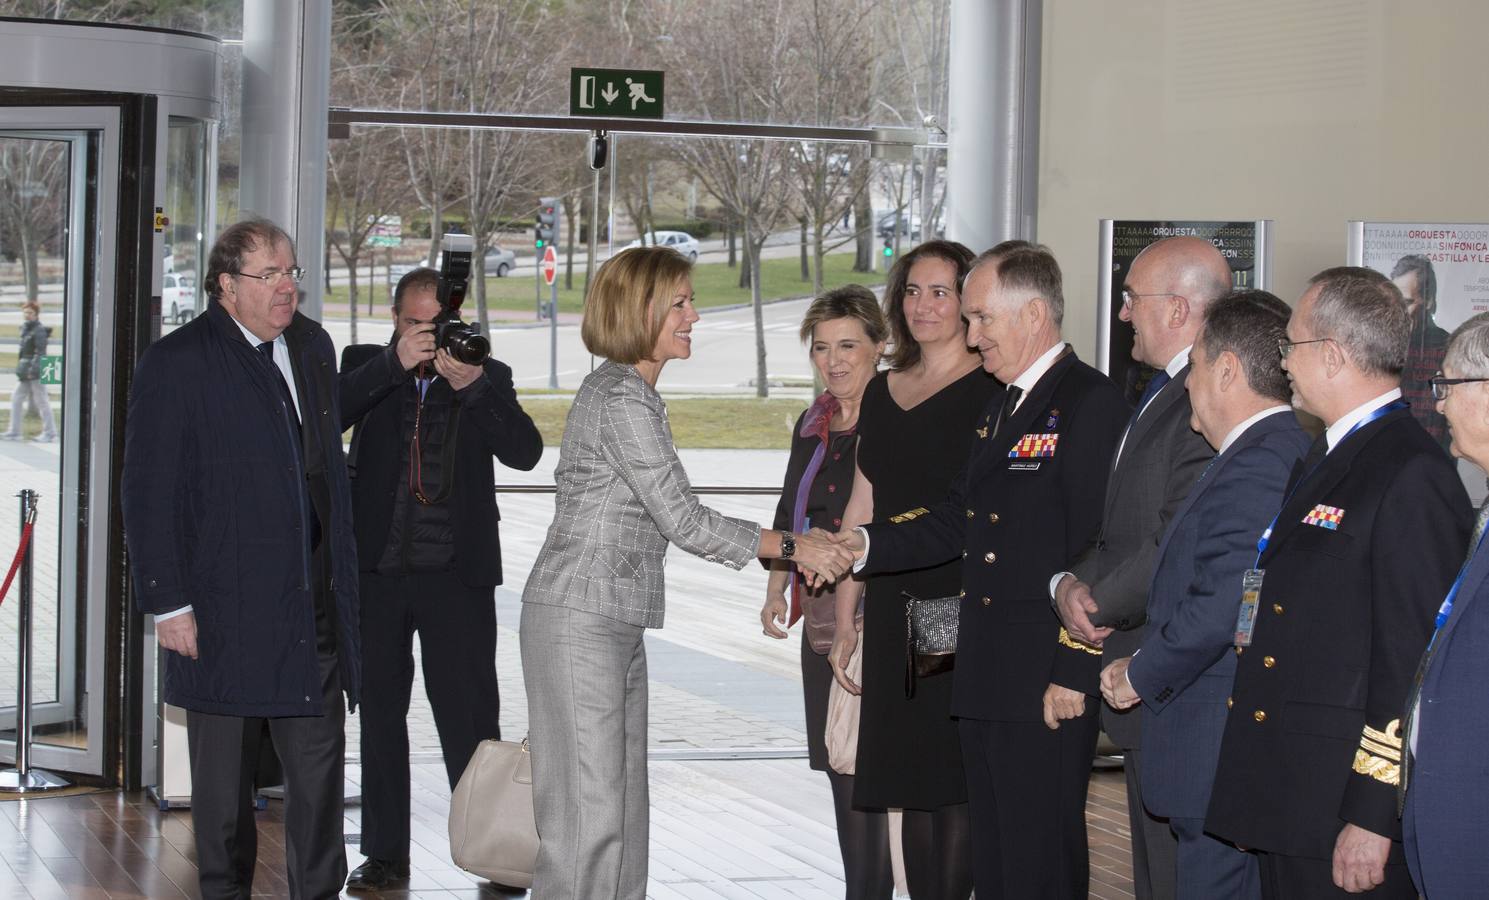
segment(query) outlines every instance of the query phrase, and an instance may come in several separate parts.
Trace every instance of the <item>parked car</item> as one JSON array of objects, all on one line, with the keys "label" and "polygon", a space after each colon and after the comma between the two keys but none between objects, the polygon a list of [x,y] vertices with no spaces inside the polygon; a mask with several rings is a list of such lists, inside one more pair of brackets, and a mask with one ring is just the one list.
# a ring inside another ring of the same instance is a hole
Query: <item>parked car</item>
[{"label": "parked car", "polygon": [[626,245],[626,249],[644,245],[670,246],[686,257],[691,261],[696,262],[699,254],[700,246],[699,241],[685,232],[673,231],[660,231],[653,233],[648,233]]},{"label": "parked car", "polygon": [[[907,236],[913,241],[919,242],[922,238],[922,220],[918,214],[891,211],[880,216],[877,221],[876,233],[882,239],[889,239],[894,235],[897,225],[900,236]],[[933,223],[932,237],[939,238],[943,236],[945,228],[944,213],[940,213]]]},{"label": "parked car", "polygon": [[189,321],[195,316],[197,309],[197,298],[194,275],[189,272],[165,272],[162,277],[162,314],[168,316],[169,320],[177,324],[183,324]]},{"label": "parked car", "polygon": [[[484,274],[489,277],[506,277],[515,266],[516,256],[514,252],[500,247],[490,247],[484,257]],[[439,269],[442,263],[443,252],[436,256],[434,268]],[[402,270],[398,277],[413,269],[409,267],[393,267]],[[396,285],[396,277],[392,281]]]}]

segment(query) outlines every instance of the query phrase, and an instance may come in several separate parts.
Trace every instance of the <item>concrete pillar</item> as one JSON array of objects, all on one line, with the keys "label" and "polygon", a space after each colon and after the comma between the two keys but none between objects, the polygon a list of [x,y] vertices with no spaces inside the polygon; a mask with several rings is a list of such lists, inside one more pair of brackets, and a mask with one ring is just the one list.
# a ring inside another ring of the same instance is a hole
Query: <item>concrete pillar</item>
[{"label": "concrete pillar", "polygon": [[296,242],[298,264],[305,269],[303,313],[319,320],[322,302],[331,18],[331,0],[244,0],[240,207],[244,216],[262,215],[282,226]]},{"label": "concrete pillar", "polygon": [[951,27],[948,106],[947,235],[979,252],[1007,238],[1036,239],[1042,0],[951,0]]}]

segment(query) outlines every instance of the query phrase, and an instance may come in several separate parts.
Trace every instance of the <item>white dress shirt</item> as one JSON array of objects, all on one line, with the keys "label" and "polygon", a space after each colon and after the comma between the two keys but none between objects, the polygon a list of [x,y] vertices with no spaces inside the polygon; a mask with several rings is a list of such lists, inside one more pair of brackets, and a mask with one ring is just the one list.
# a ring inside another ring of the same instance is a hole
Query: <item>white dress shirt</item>
[{"label": "white dress shirt", "polygon": [[1378,396],[1355,408],[1341,417],[1326,429],[1325,434],[1328,451],[1330,452],[1360,423],[1366,419],[1369,414],[1384,405],[1402,397],[1402,392],[1399,387]]},{"label": "white dress shirt", "polygon": [[1228,433],[1217,452],[1217,456],[1223,453],[1233,445],[1235,441],[1253,425],[1270,416],[1284,412],[1292,412],[1292,408],[1285,404],[1280,404],[1259,411],[1236,426]]}]

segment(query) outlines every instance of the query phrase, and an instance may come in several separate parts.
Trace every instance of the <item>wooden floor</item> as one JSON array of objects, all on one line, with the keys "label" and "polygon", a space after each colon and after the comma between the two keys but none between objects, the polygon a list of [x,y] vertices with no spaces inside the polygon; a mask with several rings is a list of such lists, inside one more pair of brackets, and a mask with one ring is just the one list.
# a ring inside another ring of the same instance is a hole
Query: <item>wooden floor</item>
[{"label": "wooden floor", "polygon": [[[804,760],[655,761],[651,765],[653,811],[649,897],[659,900],[801,898],[842,898],[843,886],[826,779],[807,768]],[[160,812],[144,795],[103,792],[64,797],[0,802],[0,899],[197,898],[189,812]],[[499,896],[449,862],[445,826],[449,797],[441,765],[414,765],[412,878],[408,889],[383,897],[468,898]],[[1119,771],[1093,774],[1088,811],[1092,898],[1131,898],[1131,872],[1122,775]],[[278,802],[259,814],[259,853],[254,896],[285,897],[283,833]],[[346,815],[349,866],[362,861],[355,848],[359,812],[352,806]]]}]

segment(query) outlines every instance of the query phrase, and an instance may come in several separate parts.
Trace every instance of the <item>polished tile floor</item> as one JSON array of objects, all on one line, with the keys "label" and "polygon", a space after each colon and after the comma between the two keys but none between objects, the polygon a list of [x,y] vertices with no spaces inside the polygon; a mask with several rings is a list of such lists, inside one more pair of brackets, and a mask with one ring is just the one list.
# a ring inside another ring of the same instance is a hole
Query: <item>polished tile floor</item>
[{"label": "polished tile floor", "polygon": [[[659,900],[798,898],[842,898],[843,887],[826,780],[800,760],[653,761],[651,771],[653,811],[649,897]],[[197,897],[190,817],[184,811],[160,812],[144,795],[106,792],[26,801],[0,801],[0,898],[44,898],[48,900]],[[412,878],[407,890],[383,894],[390,897],[469,898],[498,896],[450,863],[445,827],[449,793],[439,764],[414,766]],[[1132,897],[1123,783],[1120,771],[1094,774],[1087,812],[1091,842],[1091,897]],[[283,833],[278,802],[259,814],[259,857],[254,896],[285,897]],[[355,841],[359,813],[354,806],[347,811],[348,865],[360,863]]]}]

